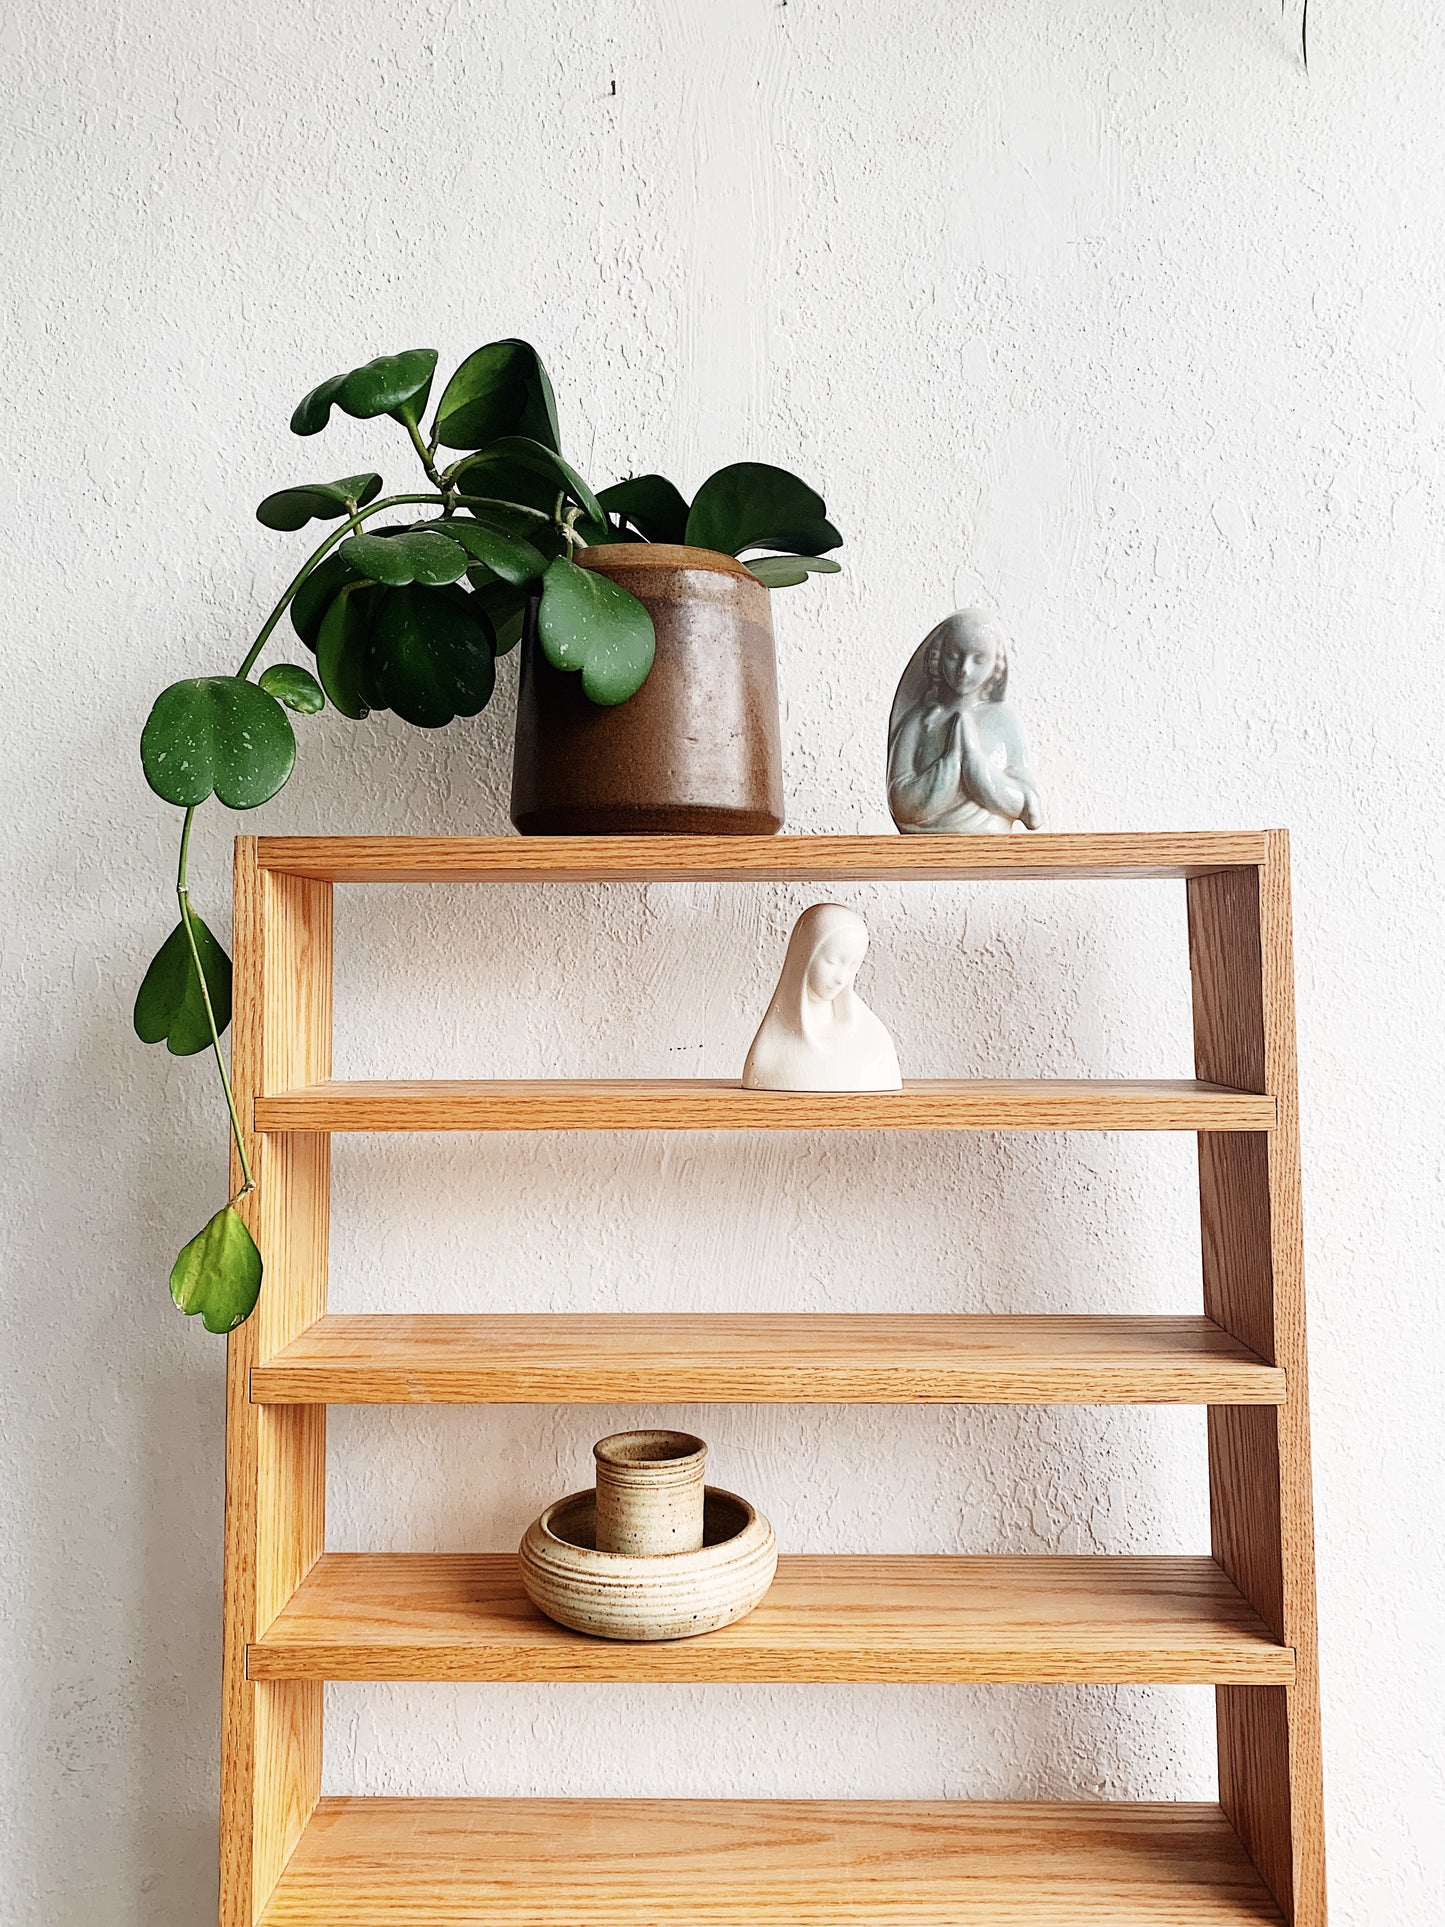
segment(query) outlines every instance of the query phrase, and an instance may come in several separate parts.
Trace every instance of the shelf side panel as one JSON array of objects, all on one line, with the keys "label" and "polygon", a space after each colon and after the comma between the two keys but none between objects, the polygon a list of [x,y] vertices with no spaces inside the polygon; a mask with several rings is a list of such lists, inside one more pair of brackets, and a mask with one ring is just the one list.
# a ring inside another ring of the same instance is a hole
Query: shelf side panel
[{"label": "shelf side panel", "polygon": [[1287,1402],[1276,1408],[1212,1408],[1208,1417],[1212,1535],[1215,1556],[1277,1636],[1297,1651],[1296,1682],[1290,1687],[1224,1687],[1216,1694],[1221,1802],[1294,1927],[1323,1927],[1326,1916],[1292,954],[1287,835],[1270,832],[1267,861],[1258,870],[1214,874],[1187,882],[1197,1076],[1268,1093],[1276,1104],[1276,1128],[1267,1138],[1228,1133],[1198,1139],[1205,1313],[1287,1375]]},{"label": "shelf side panel", "polygon": [[[325,1312],[329,1202],[329,1139],[316,1133],[269,1139],[247,1128],[247,1148],[256,1187],[239,1205],[264,1259],[263,1289],[254,1313],[228,1340],[221,1821],[220,1927],[253,1927],[317,1804],[321,1773],[322,1687],[314,1681],[249,1683],[245,1670],[246,1646],[264,1632],[324,1549],[325,1408],[264,1408],[249,1402],[250,1369],[275,1355]],[[331,1044],[331,885],[264,872],[257,864],[254,839],[238,838],[236,851],[233,1076],[243,1130],[249,1123],[254,1095],[276,1081],[329,1075]],[[232,1188],[242,1181],[233,1149]]]}]

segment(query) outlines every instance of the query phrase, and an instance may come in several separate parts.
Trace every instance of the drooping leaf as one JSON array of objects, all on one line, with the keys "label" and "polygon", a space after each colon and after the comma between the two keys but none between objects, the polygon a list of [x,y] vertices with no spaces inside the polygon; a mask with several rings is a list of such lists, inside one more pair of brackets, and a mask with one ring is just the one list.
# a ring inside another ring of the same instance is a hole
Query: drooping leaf
[{"label": "drooping leaf", "polygon": [[170,1272],[170,1290],[173,1301],[186,1315],[200,1314],[206,1331],[221,1334],[232,1330],[250,1316],[259,1295],[263,1269],[260,1251],[233,1205],[227,1205],[181,1250]]},{"label": "drooping leaf", "polygon": [[744,545],[739,554],[752,550],[776,550],[799,556],[816,556],[841,545],[842,538],[838,530],[826,519],[819,518],[759,534]]},{"label": "drooping leaf", "polygon": [[353,581],[338,592],[320,622],[316,644],[317,670],[324,690],[334,707],[351,720],[365,720],[370,707],[366,694],[366,652],[374,593],[369,586]]},{"label": "drooping leaf", "polygon": [[[686,543],[735,555],[760,544],[784,546],[772,539],[778,531],[804,528],[824,521],[825,507],[822,499],[796,476],[768,464],[737,463],[717,471],[699,488],[686,523]],[[835,547],[840,539],[833,530],[833,540],[822,545]]]},{"label": "drooping leaf", "polygon": [[507,654],[521,639],[530,592],[500,580],[493,579],[481,584],[475,592],[475,599],[491,623],[494,635],[494,650],[497,655]]},{"label": "drooping leaf", "polygon": [[464,574],[468,561],[467,551],[437,526],[410,529],[393,535],[358,534],[341,543],[337,552],[360,575],[389,586],[404,586],[414,582],[435,587],[454,582]]},{"label": "drooping leaf", "polygon": [[418,422],[425,408],[437,359],[435,349],[413,349],[396,355],[380,357],[322,383],[308,393],[294,411],[290,425],[296,435],[311,436],[327,426],[333,405],[355,418],[368,419],[388,413],[403,421]]},{"label": "drooping leaf", "polygon": [[424,728],[443,727],[459,716],[477,715],[491,697],[495,676],[490,622],[470,594],[454,589],[435,589],[416,584],[385,591],[373,617],[367,655],[365,689],[371,707],[391,709],[405,721]]},{"label": "drooping leaf", "polygon": [[501,437],[516,435],[527,437],[555,451],[561,447],[553,391],[541,359],[527,342],[508,338],[485,346],[468,357],[453,374],[438,405],[434,431],[440,445],[455,449],[479,449]]},{"label": "drooping leaf", "polygon": [[584,694],[603,707],[618,704],[635,693],[651,669],[655,646],[654,624],[645,606],[628,591],[599,573],[582,568],[560,556],[546,569],[538,618],[538,636],[547,659],[559,670],[581,670]]},{"label": "drooping leaf", "polygon": [[444,530],[452,541],[461,545],[472,560],[481,564],[502,581],[517,586],[537,582],[545,570],[547,559],[532,543],[524,538],[500,532],[470,517],[455,517],[442,524],[430,525]]},{"label": "drooping leaf", "polygon": [[648,542],[682,544],[686,538],[689,505],[675,485],[659,474],[646,474],[623,481],[601,491],[597,500],[611,516],[627,520]]},{"label": "drooping leaf", "polygon": [[[527,505],[551,508],[558,492],[580,506],[586,515],[600,526],[606,523],[605,512],[589,485],[560,454],[540,442],[517,434],[490,443],[457,471],[458,479],[465,476],[468,495],[499,495],[504,500],[527,501]],[[527,496],[516,492],[518,486],[531,482],[532,488]],[[531,498],[540,493],[540,502]]]},{"label": "drooping leaf", "polygon": [[312,520],[338,519],[371,502],[382,491],[382,477],[374,471],[325,483],[298,485],[271,494],[258,505],[255,516],[265,527],[284,532],[295,532]]},{"label": "drooping leaf", "polygon": [[298,665],[282,663],[270,666],[258,679],[259,686],[294,713],[316,714],[325,707],[325,697],[322,688],[310,671]]},{"label": "drooping leaf", "polygon": [[337,551],[332,551],[308,574],[295,594],[290,605],[290,619],[297,635],[314,653],[321,624],[331,603],[342,588],[359,580],[356,572]]},{"label": "drooping leaf", "polygon": [[841,565],[829,558],[806,555],[781,555],[756,558],[745,565],[750,572],[769,589],[793,586],[804,582],[810,573],[838,573]]},{"label": "drooping leaf", "polygon": [[[151,960],[135,1000],[133,1022],[137,1036],[148,1045],[165,1041],[172,1055],[194,1055],[210,1046],[211,1035],[184,925],[179,922]],[[230,1023],[232,1003],[232,966],[229,956],[194,909],[190,918],[219,1036]]]},{"label": "drooping leaf", "polygon": [[222,803],[238,811],[257,807],[279,791],[291,774],[295,759],[295,740],[290,722],[277,700],[256,684],[232,675],[186,679],[170,686],[157,698],[142,732],[141,759],[148,783],[164,800],[179,807],[197,806],[214,792]]}]

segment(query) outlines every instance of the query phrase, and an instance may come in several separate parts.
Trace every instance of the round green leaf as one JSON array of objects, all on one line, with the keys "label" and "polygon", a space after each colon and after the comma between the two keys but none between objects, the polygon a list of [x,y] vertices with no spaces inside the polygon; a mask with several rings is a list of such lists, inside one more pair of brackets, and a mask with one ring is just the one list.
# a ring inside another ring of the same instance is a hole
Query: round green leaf
[{"label": "round green leaf", "polygon": [[169,1275],[172,1300],[186,1315],[200,1314],[206,1331],[221,1334],[232,1330],[250,1315],[258,1299],[263,1270],[260,1252],[239,1214],[232,1205],[225,1206],[180,1252]]},{"label": "round green leaf", "polygon": [[559,492],[581,507],[588,517],[601,526],[607,522],[604,510],[588,484],[562,456],[540,442],[514,434],[489,444],[457,471],[457,479],[466,476],[471,494],[494,495],[550,510]]},{"label": "round green leaf", "polygon": [[289,778],[295,761],[295,738],[281,704],[258,685],[234,676],[214,676],[178,681],[163,692],[154,705],[141,736],[141,759],[151,789],[177,807],[194,807],[215,793],[221,802],[236,810],[255,808],[277,793]]},{"label": "round green leaf", "polygon": [[628,522],[648,542],[680,544],[685,542],[689,505],[675,485],[661,475],[650,474],[631,478],[601,491],[597,499],[611,517]]},{"label": "round green leaf", "polygon": [[[774,539],[777,532],[823,523],[826,509],[821,497],[791,473],[765,464],[737,463],[719,470],[701,485],[688,516],[685,534],[686,543],[735,555],[752,546],[789,547],[788,543]],[[841,538],[826,524],[833,539],[821,542],[823,547],[837,546]]]},{"label": "round green leaf", "polygon": [[553,391],[545,369],[534,348],[524,341],[508,338],[480,348],[461,364],[449,381],[438,406],[434,431],[441,446],[458,449],[479,449],[504,436],[523,435],[555,451],[561,447]]},{"label": "round green leaf", "polygon": [[318,385],[303,398],[291,417],[292,432],[306,437],[326,428],[333,405],[355,418],[368,419],[388,413],[415,424],[424,411],[437,359],[436,350],[417,349],[377,359]]},{"label": "round green leaf", "polygon": [[[212,1039],[184,925],[179,922],[155,955],[146,972],[135,1001],[133,1020],[137,1036],[147,1044],[166,1042],[172,1055],[193,1055],[209,1047]],[[219,1036],[230,1023],[232,1003],[232,966],[229,956],[195,911],[191,911],[191,923]]]},{"label": "round green leaf", "polygon": [[745,565],[756,578],[770,589],[796,585],[805,581],[810,573],[840,573],[840,565],[829,558],[806,555],[786,555],[757,558]]},{"label": "round green leaf", "polygon": [[312,520],[337,519],[374,500],[382,488],[382,476],[372,472],[343,478],[331,483],[300,485],[274,493],[263,500],[256,510],[257,521],[274,530],[289,532],[298,530]]},{"label": "round green leaf", "polygon": [[292,625],[298,637],[314,652],[317,646],[317,637],[326,611],[342,588],[359,580],[357,572],[334,550],[308,574],[292,598],[289,611]]},{"label": "round green leaf", "polygon": [[365,720],[370,707],[366,694],[366,651],[374,593],[369,586],[354,582],[341,589],[327,609],[319,625],[316,644],[317,669],[324,691],[334,707],[351,720]]},{"label": "round green leaf", "polygon": [[763,533],[744,544],[744,549],[779,550],[797,556],[815,556],[840,545],[842,538],[837,529],[826,519],[817,519]]},{"label": "round green leaf", "polygon": [[652,618],[643,604],[628,591],[601,574],[578,567],[567,558],[557,558],[546,570],[538,618],[538,633],[545,656],[557,669],[581,671],[584,694],[603,707],[618,704],[637,692],[652,666],[656,637]]},{"label": "round green leaf", "polygon": [[366,670],[366,691],[372,707],[391,709],[404,720],[424,729],[442,727],[460,716],[476,715],[491,698],[495,678],[491,629],[484,612],[473,606],[475,599],[467,592],[413,585],[387,590],[380,600],[371,627]]},{"label": "round green leaf", "polygon": [[325,707],[325,695],[312,673],[298,665],[282,663],[271,666],[258,679],[258,685],[293,712],[305,714],[316,714]]},{"label": "round green leaf", "polygon": [[526,612],[531,596],[529,591],[493,578],[481,584],[475,591],[475,600],[492,625],[494,639],[494,651],[497,656],[508,653],[521,640]]},{"label": "round green leaf", "polygon": [[442,524],[428,525],[444,530],[453,542],[461,545],[471,559],[487,568],[492,575],[511,585],[520,587],[538,581],[546,568],[547,558],[527,540],[495,530],[484,523],[467,517],[455,517]]},{"label": "round green leaf", "polygon": [[468,562],[467,551],[437,527],[415,528],[391,535],[362,534],[346,539],[336,551],[358,574],[389,586],[402,586],[415,582],[430,586],[442,586],[458,580],[464,573]]}]

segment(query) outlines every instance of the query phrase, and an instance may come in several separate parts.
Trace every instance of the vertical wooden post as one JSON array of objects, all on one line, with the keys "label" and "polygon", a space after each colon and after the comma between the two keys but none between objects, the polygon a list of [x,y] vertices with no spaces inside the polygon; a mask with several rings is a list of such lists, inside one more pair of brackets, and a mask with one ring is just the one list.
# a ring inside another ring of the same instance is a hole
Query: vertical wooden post
[{"label": "vertical wooden post", "polygon": [[1292,955],[1287,833],[1271,832],[1264,866],[1190,878],[1187,891],[1197,1077],[1274,1096],[1277,1122],[1270,1135],[1202,1134],[1198,1140],[1205,1310],[1209,1316],[1287,1374],[1287,1403],[1278,1407],[1210,1407],[1209,1463],[1213,1554],[1280,1639],[1296,1651],[1296,1681],[1292,1687],[1220,1687],[1216,1693],[1221,1804],[1293,1927],[1324,1927],[1326,1917]]},{"label": "vertical wooden post", "polygon": [[[332,887],[330,883],[266,872],[258,865],[255,838],[237,838],[235,868],[233,1074],[238,1110],[257,1187],[241,1206],[266,1266],[260,1300],[254,1314],[228,1340],[224,1618],[220,1927],[254,1927],[320,1795],[322,1688],[319,1682],[248,1682],[246,1646],[265,1630],[324,1549],[325,1407],[260,1406],[249,1403],[250,1366],[270,1358],[325,1311],[329,1220],[329,1136],[305,1134],[259,1137],[252,1125],[255,1096],[330,1076],[332,1024]],[[233,1187],[241,1181],[233,1154]]]}]

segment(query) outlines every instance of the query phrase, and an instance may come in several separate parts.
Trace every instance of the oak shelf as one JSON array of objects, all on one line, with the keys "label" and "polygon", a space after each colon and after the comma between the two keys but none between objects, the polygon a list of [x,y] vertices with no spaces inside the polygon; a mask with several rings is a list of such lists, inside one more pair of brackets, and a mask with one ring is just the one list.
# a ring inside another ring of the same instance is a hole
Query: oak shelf
[{"label": "oak shelf", "polygon": [[[256,1183],[239,1205],[266,1261],[257,1310],[228,1340],[220,1927],[1099,1927],[1326,1927],[1287,836],[1272,832],[976,837],[237,839],[233,1059],[238,1113]],[[336,883],[636,884],[897,881],[956,882],[1182,878],[1193,1003],[1193,1080],[936,1080],[868,1096],[759,1093],[708,1080],[345,1082],[332,1079],[332,939]],[[1197,1138],[1203,1302],[1192,1316],[889,1314],[327,1314],[331,1137],[341,1131],[674,1130],[1189,1131]],[[1208,1557],[785,1556],[763,1605],[737,1625],[694,1640],[629,1646],[569,1633],[529,1607],[512,1554],[342,1554],[325,1550],[326,1405],[424,1402],[1200,1403],[1206,1406],[1212,1549]],[[1219,1805],[322,1799],[323,1698],[326,1680],[373,1680],[1204,1683],[1215,1688]]]},{"label": "oak shelf", "polygon": [[758,1801],[363,1799],[321,1798],[261,1918],[261,1927],[724,1927],[1278,1927],[1284,1917],[1219,1807],[1206,1804],[1046,1804],[838,1801]]},{"label": "oak shelf", "polygon": [[921,1080],[906,1082],[901,1092],[821,1094],[743,1090],[736,1081],[703,1079],[537,1080],[319,1081],[254,1099],[255,1129],[264,1132],[378,1132],[604,1130],[745,1130],[904,1129],[994,1131],[1267,1131],[1275,1122],[1274,1097],[1195,1080]]},{"label": "oak shelf", "polygon": [[526,1596],[514,1554],[324,1554],[247,1658],[250,1679],[429,1681],[651,1681],[1291,1684],[1295,1654],[1277,1641],[1216,1563],[1207,1557],[784,1556],[765,1601],[743,1621],[692,1640],[630,1645],[572,1632],[538,1615]]},{"label": "oak shelf", "polygon": [[328,1314],[250,1374],[250,1398],[264,1404],[797,1402],[801,1403],[1280,1404],[1285,1399],[1285,1375],[1204,1316],[912,1314],[370,1314]]}]

